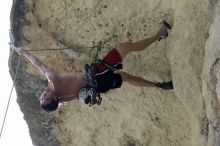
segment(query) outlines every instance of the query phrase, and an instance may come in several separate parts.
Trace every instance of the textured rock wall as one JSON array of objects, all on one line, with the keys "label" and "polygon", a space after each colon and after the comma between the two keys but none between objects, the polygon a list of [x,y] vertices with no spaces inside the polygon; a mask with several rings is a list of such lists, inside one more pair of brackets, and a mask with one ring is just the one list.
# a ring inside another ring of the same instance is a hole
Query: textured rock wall
[{"label": "textured rock wall", "polygon": [[[28,49],[36,51],[30,52],[60,73],[79,72],[83,70],[85,64],[102,57],[112,48],[125,41],[136,41],[151,36],[158,31],[164,19],[171,23],[173,27],[168,39],[157,42],[141,52],[131,53],[124,61],[124,70],[132,74],[140,76],[152,81],[167,81],[172,79],[174,83],[174,90],[164,91],[153,88],[140,88],[124,83],[122,88],[115,90],[103,95],[103,104],[90,108],[74,100],[50,115],[40,110],[37,98],[42,90],[47,84],[45,78],[29,63],[22,59],[19,69],[16,87],[20,108],[28,125],[32,139],[34,145],[53,146],[57,145],[68,146],[124,146],[130,145],[159,146],[186,146],[219,145],[219,86],[219,36],[219,1],[211,0],[178,1],[170,0],[163,1],[159,0],[141,0],[137,1],[129,0],[56,0],[14,0],[11,16],[11,27],[16,46],[24,46]],[[14,75],[19,57],[12,49],[9,62],[11,75]]]},{"label": "textured rock wall", "polygon": [[219,111],[220,107],[219,102],[220,101],[219,94],[219,71],[220,67],[219,58],[220,53],[219,44],[220,32],[218,28],[219,28],[220,18],[220,3],[218,2],[215,9],[214,18],[212,25],[210,27],[209,33],[209,37],[206,42],[205,45],[204,60],[202,72],[202,92],[204,99],[204,100],[206,107],[206,112],[209,123],[208,127],[210,131],[209,134],[208,144],[206,145],[219,145],[220,141],[220,137],[219,133],[220,131],[219,122],[220,116]]}]

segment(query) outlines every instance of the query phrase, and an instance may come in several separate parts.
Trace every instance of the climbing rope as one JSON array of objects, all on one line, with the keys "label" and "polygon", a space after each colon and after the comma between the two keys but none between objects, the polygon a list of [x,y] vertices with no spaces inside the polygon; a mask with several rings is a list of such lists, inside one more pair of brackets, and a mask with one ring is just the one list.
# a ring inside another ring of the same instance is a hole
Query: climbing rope
[{"label": "climbing rope", "polygon": [[[72,50],[72,48],[70,47],[65,47],[63,48],[57,48],[43,49],[28,49],[25,51],[34,51],[32,52],[37,51],[51,51],[64,50]],[[100,47],[98,46],[93,46],[91,47],[82,47],[85,48],[92,48],[90,49],[95,48]]]},{"label": "climbing rope", "polygon": [[0,137],[1,138],[4,126],[5,122],[9,107],[12,93],[13,91],[16,78],[18,70],[20,63],[21,57],[20,55],[19,59],[15,74],[13,79],[13,83],[9,97],[6,109],[3,121],[1,128]]}]

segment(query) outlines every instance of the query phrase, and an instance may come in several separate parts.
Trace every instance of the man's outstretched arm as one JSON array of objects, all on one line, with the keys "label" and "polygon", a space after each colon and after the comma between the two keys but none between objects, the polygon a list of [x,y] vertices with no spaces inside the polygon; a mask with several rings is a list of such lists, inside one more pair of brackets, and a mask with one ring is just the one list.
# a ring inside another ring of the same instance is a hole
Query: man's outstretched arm
[{"label": "man's outstretched arm", "polygon": [[52,78],[56,76],[56,75],[55,71],[51,68],[46,65],[39,60],[39,59],[32,55],[27,51],[23,48],[15,48],[15,50],[18,54],[23,55],[36,67],[39,69],[39,70],[47,79],[52,80],[54,79]]}]

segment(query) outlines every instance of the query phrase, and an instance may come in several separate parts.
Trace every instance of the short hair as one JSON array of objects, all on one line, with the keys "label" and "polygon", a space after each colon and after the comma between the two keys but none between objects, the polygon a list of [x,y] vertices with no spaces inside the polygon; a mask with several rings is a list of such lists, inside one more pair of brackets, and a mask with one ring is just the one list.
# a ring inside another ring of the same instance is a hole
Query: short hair
[{"label": "short hair", "polygon": [[57,100],[52,99],[52,101],[48,104],[41,104],[41,108],[45,111],[47,112],[51,112],[57,109],[59,104],[59,101]]}]

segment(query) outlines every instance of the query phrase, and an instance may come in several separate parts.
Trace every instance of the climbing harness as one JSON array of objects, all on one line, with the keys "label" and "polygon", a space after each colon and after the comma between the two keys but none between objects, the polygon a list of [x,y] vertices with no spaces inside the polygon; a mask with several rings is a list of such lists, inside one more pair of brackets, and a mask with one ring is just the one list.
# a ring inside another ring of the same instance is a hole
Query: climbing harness
[{"label": "climbing harness", "polygon": [[98,84],[96,78],[96,67],[101,64],[102,64],[114,72],[114,71],[118,70],[113,66],[107,63],[102,60],[98,59],[100,60],[98,60],[91,64],[90,65],[88,64],[85,65],[85,72],[86,70],[85,77],[85,88],[83,88],[80,90],[78,95],[80,100],[84,102],[84,103],[90,105],[88,106],[92,106],[96,104],[100,105],[102,101],[102,99],[100,95],[100,93],[98,89]]}]

